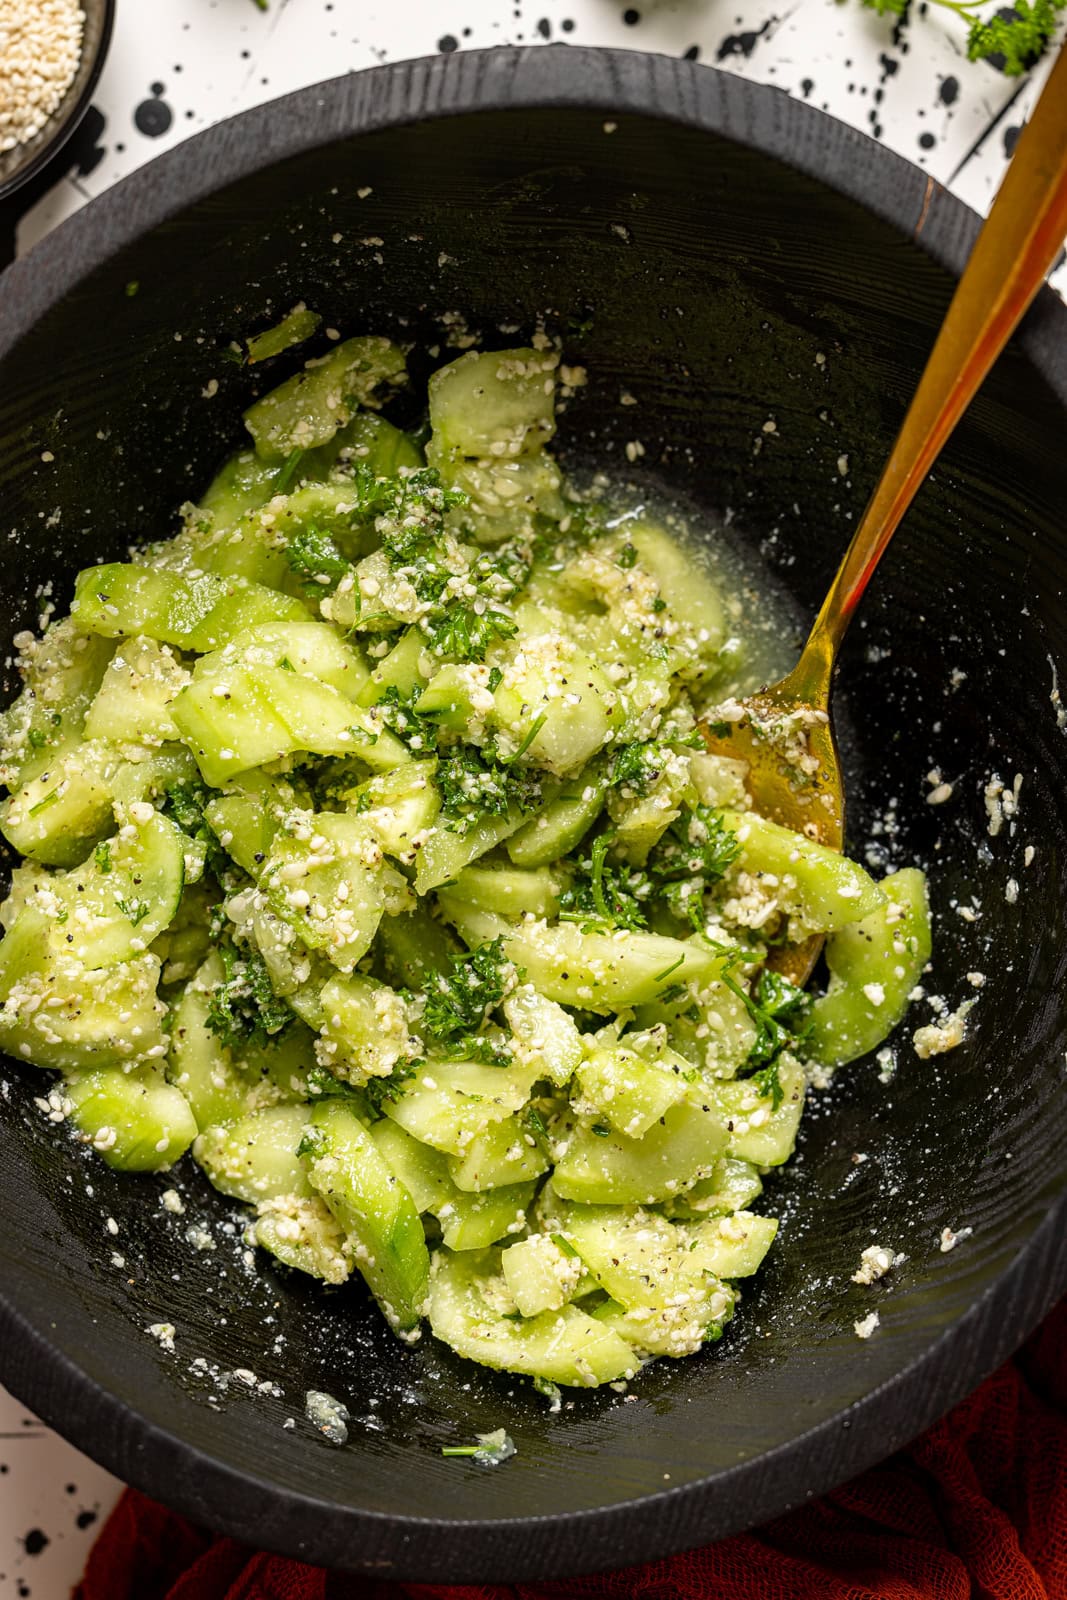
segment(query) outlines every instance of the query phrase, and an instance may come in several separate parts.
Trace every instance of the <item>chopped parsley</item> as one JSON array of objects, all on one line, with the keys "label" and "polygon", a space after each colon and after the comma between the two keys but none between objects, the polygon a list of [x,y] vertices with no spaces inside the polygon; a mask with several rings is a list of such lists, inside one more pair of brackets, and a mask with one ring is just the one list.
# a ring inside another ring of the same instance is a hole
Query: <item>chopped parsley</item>
[{"label": "chopped parsley", "polygon": [[399,567],[431,554],[444,531],[444,519],[448,512],[467,503],[466,494],[441,486],[439,472],[431,468],[422,468],[401,477],[377,477],[364,465],[356,468],[354,480],[358,511],[363,517],[372,517],[382,548],[392,566]]},{"label": "chopped parsley", "polygon": [[779,1075],[780,1056],[787,1047],[802,1046],[810,1032],[813,997],[783,976],[766,968],[761,971],[751,995],[744,989],[727,966],[722,973],[722,979],[729,989],[742,1000],[756,1028],[756,1037],[740,1076],[748,1077],[762,1096],[771,1095],[773,1110],[777,1110],[784,1098]]},{"label": "chopped parsley", "polygon": [[285,555],[291,569],[301,580],[306,592],[315,594],[332,593],[345,575],[352,570],[351,563],[342,555],[332,537],[315,522],[297,526],[289,536],[285,550]]},{"label": "chopped parsley", "polygon": [[205,814],[205,808],[214,792],[196,778],[172,784],[166,791],[162,814],[170,816],[189,837],[203,844],[206,850],[206,867],[220,881],[230,870],[230,860]]},{"label": "chopped parsley", "polygon": [[257,951],[250,950],[240,955],[231,944],[223,943],[220,948],[225,970],[225,978],[212,992],[206,1020],[207,1026],[225,1046],[237,1050],[250,1045],[274,1042],[293,1019],[293,1013],[287,1002],[275,994],[266,965]]},{"label": "chopped parsley", "polygon": [[101,874],[107,874],[112,870],[111,851],[111,843],[108,839],[97,845],[94,852],[94,863]]},{"label": "chopped parsley", "polygon": [[128,899],[115,895],[115,903],[121,915],[129,920],[135,928],[148,916],[152,906],[148,901],[137,898]]},{"label": "chopped parsley", "polygon": [[433,653],[442,656],[450,656],[463,663],[484,661],[487,650],[495,641],[512,638],[517,632],[517,623],[512,615],[495,607],[475,604],[451,604],[443,607],[439,615],[431,613],[421,624]]},{"label": "chopped parsley", "polygon": [[611,761],[608,773],[608,781],[610,786],[623,788],[634,796],[644,796],[651,790],[662,775],[671,751],[669,746],[655,741],[633,743],[619,747]]},{"label": "chopped parsley", "polygon": [[482,1033],[491,1012],[514,986],[516,969],[503,953],[502,938],[498,938],[454,959],[448,974],[435,974],[424,990],[423,1033],[450,1056],[460,1059],[473,1059],[496,1065],[509,1065],[510,1057]]},{"label": "chopped parsley", "polygon": [[417,754],[429,754],[437,744],[439,730],[431,718],[419,716],[417,705],[421,692],[417,686],[410,696],[404,696],[396,685],[389,685],[373,709],[379,714],[384,725],[411,750]]},{"label": "chopped parsley", "polygon": [[505,762],[491,749],[464,745],[455,748],[440,761],[435,777],[442,799],[442,811],[449,831],[465,834],[486,817],[505,816],[514,806],[524,815],[534,813],[542,803],[542,779],[538,773],[515,764],[516,756]]},{"label": "chopped parsley", "polygon": [[370,1107],[379,1116],[383,1115],[385,1102],[394,1102],[403,1096],[405,1084],[414,1076],[418,1063],[413,1060],[402,1060],[395,1066],[390,1074],[370,1078],[363,1087],[363,1092]]},{"label": "chopped parsley", "polygon": [[612,833],[604,832],[593,841],[589,857],[580,860],[572,881],[560,896],[560,920],[595,926],[621,928],[633,931],[647,927],[646,905],[653,888],[652,880],[646,872],[624,866],[610,866],[605,861],[614,837]]},{"label": "chopped parsley", "polygon": [[650,857],[649,870],[660,886],[679,883],[689,880],[699,880],[706,886],[720,880],[739,855],[741,848],[738,838],[726,825],[720,812],[699,802],[695,807],[686,809],[670,826]]}]

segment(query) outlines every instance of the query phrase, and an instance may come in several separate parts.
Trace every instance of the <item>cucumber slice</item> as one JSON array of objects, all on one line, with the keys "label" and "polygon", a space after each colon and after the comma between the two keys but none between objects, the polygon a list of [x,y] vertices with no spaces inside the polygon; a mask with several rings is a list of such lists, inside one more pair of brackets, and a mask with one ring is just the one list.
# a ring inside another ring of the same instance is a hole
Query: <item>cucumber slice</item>
[{"label": "cucumber slice", "polygon": [[276,834],[260,875],[270,908],[291,927],[311,950],[321,950],[340,971],[350,972],[367,951],[375,935],[390,895],[405,887],[392,868],[385,866],[380,848],[365,818],[338,813],[297,813],[301,832],[311,836],[300,838],[283,831]]},{"label": "cucumber slice", "polygon": [[319,996],[324,1018],[318,1050],[318,1058],[335,1076],[358,1086],[371,1077],[388,1076],[400,1060],[411,1057],[415,1048],[408,1031],[406,1007],[395,990],[368,977],[353,975],[346,977],[334,976],[324,986]]},{"label": "cucumber slice", "polygon": [[806,1079],[803,1069],[791,1056],[785,1054],[779,1060],[778,1071],[781,1099],[776,1110],[772,1093],[761,1095],[753,1079],[741,1079],[719,1084],[715,1090],[721,1114],[728,1131],[727,1155],[763,1167],[782,1165],[792,1153],[805,1098]]},{"label": "cucumber slice", "polygon": [[84,964],[102,967],[129,960],[146,949],[170,924],[177,913],[184,883],[185,839],[177,825],[152,809],[147,816],[127,822],[115,839],[101,843],[82,866],[54,879],[48,892],[57,922],[49,939],[58,956],[63,953]]},{"label": "cucumber slice", "polygon": [[547,1234],[536,1234],[510,1245],[501,1252],[501,1270],[508,1290],[522,1316],[528,1318],[546,1311],[556,1311],[573,1299],[582,1275],[583,1261],[563,1238],[559,1242]]},{"label": "cucumber slice", "polygon": [[269,1252],[285,1265],[334,1285],[345,1282],[351,1273],[351,1248],[342,1230],[324,1202],[316,1194],[308,1198],[291,1195],[283,1195],[259,1202],[259,1214],[250,1232],[255,1243]]},{"label": "cucumber slice", "polygon": [[149,1067],[126,1071],[119,1067],[76,1072],[67,1079],[63,1093],[71,1102],[70,1122],[113,1169],[129,1171],[161,1171],[173,1165],[191,1145],[196,1133],[196,1123],[183,1095]]},{"label": "cucumber slice", "polygon": [[750,1276],[757,1271],[773,1242],[779,1227],[777,1219],[757,1215],[743,1210],[730,1215],[697,1223],[685,1230],[688,1241],[689,1259],[702,1270],[722,1279],[734,1279]]},{"label": "cucumber slice", "polygon": [[194,1140],[193,1155],[215,1188],[227,1195],[252,1205],[284,1196],[307,1198],[313,1194],[305,1166],[297,1153],[312,1121],[311,1107],[303,1105],[280,1105],[253,1112],[226,1126],[209,1126]]},{"label": "cucumber slice", "polygon": [[531,1075],[516,1067],[502,1068],[469,1061],[445,1061],[434,1059],[422,1063],[395,1098],[384,1104],[385,1113],[416,1139],[450,1155],[462,1156],[484,1129],[522,1109],[530,1094]]},{"label": "cucumber slice", "polygon": [[19,662],[24,687],[16,698],[0,715],[0,780],[10,787],[25,783],[47,768],[61,751],[82,737],[85,715],[98,690],[114,646],[111,642],[82,630],[72,617],[52,624],[41,638],[25,651]]},{"label": "cucumber slice", "polygon": [[584,1056],[583,1038],[573,1019],[559,1005],[543,996],[530,984],[523,984],[503,1002],[504,1013],[514,1037],[514,1047],[517,1060],[536,1077],[548,1078],[557,1087],[565,1087]]},{"label": "cucumber slice", "polygon": [[536,1183],[528,1182],[497,1188],[480,1193],[468,1193],[456,1190],[438,1214],[444,1248],[457,1252],[482,1250],[507,1236],[522,1233],[536,1193]]},{"label": "cucumber slice", "polygon": [[390,771],[379,774],[344,795],[344,801],[350,810],[366,819],[385,853],[410,866],[418,860],[440,811],[440,798],[433,781],[434,762],[430,761],[411,761]]},{"label": "cucumber slice", "polygon": [[263,460],[280,461],[294,451],[306,451],[328,443],[360,406],[377,408],[392,390],[406,382],[406,366],[402,350],[386,338],[367,336],[350,339],[336,346],[327,356],[307,363],[302,371],[255,402],[245,413],[244,422],[254,440],[257,454]]},{"label": "cucumber slice", "polygon": [[453,832],[439,825],[432,831],[421,850],[414,885],[416,894],[421,896],[457,878],[464,869],[503,841],[521,825],[523,819],[521,811],[513,806],[504,816],[485,816],[464,833]]},{"label": "cucumber slice", "polygon": [[84,730],[86,739],[155,744],[179,738],[178,731],[170,714],[170,704],[189,681],[189,674],[176,658],[172,648],[142,636],[119,644],[103,676],[100,687],[86,717]]},{"label": "cucumber slice", "polygon": [[0,1049],[36,1065],[70,1071],[86,1068],[118,1066],[162,1058],[166,1053],[161,1024],[165,1009],[156,997],[161,967],[157,956],[146,953],[131,961],[99,969],[85,966],[51,951],[48,936],[52,923],[31,907],[21,915],[0,944]]},{"label": "cucumber slice", "polygon": [[594,763],[564,785],[560,792],[539,814],[523,824],[507,841],[507,851],[515,866],[528,870],[549,864],[569,854],[583,839],[601,812],[607,790],[607,769],[602,763]]},{"label": "cucumber slice", "polygon": [[577,1078],[584,1100],[619,1133],[638,1140],[661,1119],[671,1107],[686,1099],[688,1092],[687,1078],[691,1072],[684,1060],[670,1066],[643,1059],[641,1055],[623,1045],[612,1048],[594,1048],[589,1050],[585,1061],[578,1067]]},{"label": "cucumber slice", "polygon": [[237,579],[225,580],[203,574],[183,574],[129,564],[114,563],[86,569],[77,577],[72,615],[86,631],[108,637],[144,636],[199,652],[215,649],[246,627],[272,620],[307,620],[307,611],[300,602],[259,585]]},{"label": "cucumber slice", "polygon": [[433,374],[429,382],[429,410],[435,448],[465,457],[510,459],[539,450],[555,433],[554,400],[559,355],[554,350],[540,351],[528,347],[489,353],[470,351]]},{"label": "cucumber slice", "polygon": [[453,893],[476,909],[513,917],[529,914],[540,917],[554,917],[558,911],[560,884],[547,869],[526,871],[504,867],[469,866],[461,871],[454,882]]},{"label": "cucumber slice", "polygon": [[453,958],[461,953],[461,947],[451,932],[418,906],[412,911],[384,917],[379,927],[379,939],[387,977],[398,986],[422,990],[435,975],[448,973],[451,969]]},{"label": "cucumber slice", "polygon": [[514,1115],[490,1124],[470,1141],[462,1155],[449,1160],[449,1170],[454,1184],[464,1192],[481,1192],[535,1180],[549,1168],[549,1161],[543,1149],[519,1116]]},{"label": "cucumber slice", "polygon": [[76,865],[113,825],[112,810],[117,752],[98,741],[74,745],[58,753],[37,776],[33,777],[0,806],[0,831],[17,852],[51,866],[68,867]]},{"label": "cucumber slice", "polygon": [[501,936],[506,954],[541,994],[553,1001],[607,1014],[652,1001],[680,983],[704,982],[715,976],[722,958],[698,945],[650,933],[628,932],[623,935],[584,931],[576,925],[527,919],[517,926],[496,915],[472,909],[450,890],[438,892],[442,912],[471,947]]},{"label": "cucumber slice", "polygon": [[366,1128],[352,1112],[335,1101],[316,1108],[312,1117],[315,1131],[314,1153],[308,1157],[308,1175],[313,1188],[318,1191],[351,1243],[354,1262],[366,1280],[391,1326],[400,1331],[417,1325],[425,1307],[429,1275],[429,1259],[422,1226],[412,1197],[386,1164]]},{"label": "cucumber slice", "polygon": [[370,1132],[379,1153],[410,1193],[418,1210],[438,1218],[445,1247],[454,1250],[481,1250],[508,1235],[522,1232],[537,1186],[531,1181],[472,1194],[458,1190],[450,1175],[446,1156],[410,1136],[398,1123],[387,1118],[374,1123]]},{"label": "cucumber slice", "polygon": [[526,1319],[512,1320],[497,1308],[510,1302],[497,1251],[453,1253],[444,1248],[435,1254],[430,1284],[429,1317],[433,1334],[460,1354],[492,1368],[531,1375],[566,1386],[589,1387],[634,1376],[641,1362],[624,1340],[572,1304]]},{"label": "cucumber slice", "polygon": [[772,874],[780,880],[789,875],[797,882],[792,910],[801,917],[805,931],[832,931],[863,918],[885,904],[883,889],[855,862],[833,850],[809,840],[805,836],[753,814],[726,810],[722,814],[723,823],[737,836],[741,848],[736,868],[752,874]]},{"label": "cucumber slice", "polygon": [[555,1169],[552,1182],[557,1193],[565,1199],[597,1204],[651,1204],[672,1198],[713,1173],[717,1159],[726,1152],[727,1131],[717,1106],[689,1101],[671,1107],[654,1127],[638,1140],[612,1131],[605,1122],[577,1128]]},{"label": "cucumber slice", "polygon": [[918,869],[905,869],[885,878],[880,886],[886,901],[866,917],[838,931],[827,942],[825,953],[831,976],[828,992],[814,1002],[809,1049],[816,1060],[835,1067],[874,1050],[903,1016],[910,994],[931,956],[931,932],[925,878]]},{"label": "cucumber slice", "polygon": [[331,687],[348,700],[358,701],[369,679],[369,670],[360,653],[338,636],[334,629],[325,624],[306,620],[300,621],[258,624],[236,635],[218,650],[203,657],[196,663],[194,681],[224,681],[227,674],[235,666],[252,668],[257,674],[262,668],[281,669],[312,678]]}]

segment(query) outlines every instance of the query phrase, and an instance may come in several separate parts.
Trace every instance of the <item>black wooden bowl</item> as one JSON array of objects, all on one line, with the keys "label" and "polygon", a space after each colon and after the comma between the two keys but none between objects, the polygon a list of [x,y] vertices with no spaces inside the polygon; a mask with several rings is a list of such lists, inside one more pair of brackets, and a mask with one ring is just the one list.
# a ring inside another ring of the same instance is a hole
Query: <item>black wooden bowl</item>
[{"label": "black wooden bowl", "polygon": [[[358,1291],[327,1292],[246,1262],[221,1200],[183,1169],[184,1218],[159,1206],[168,1179],[119,1178],[72,1146],[35,1105],[42,1077],[11,1063],[0,1108],[0,1376],[28,1405],[112,1470],[203,1523],[318,1563],[429,1580],[549,1577],[647,1559],[757,1523],[846,1478],[911,1439],[1011,1352],[1067,1283],[1063,1150],[1066,734],[1052,692],[1067,651],[1065,568],[1067,313],[1046,291],[959,430],[890,552],[847,647],[853,841],[931,863],[938,941],[929,987],[951,1003],[979,993],[967,1042],[952,1054],[920,1062],[902,1029],[893,1082],[870,1059],[847,1070],[806,1119],[797,1160],[766,1189],[785,1226],[733,1329],[702,1356],[642,1373],[632,1394],[574,1393],[557,1416],[527,1382],[469,1367],[432,1342],[400,1347]],[[78,567],[166,529],[174,506],[198,490],[239,431],[255,376],[224,358],[228,342],[303,297],[342,330],[380,330],[436,345],[448,312],[503,344],[544,315],[591,379],[566,414],[560,440],[568,459],[617,459],[630,439],[646,450],[634,469],[732,517],[809,610],[816,604],[890,444],[977,225],[973,216],[903,160],[783,94],[682,62],[619,52],[546,48],[469,54],[380,68],[261,107],[185,143],[94,202],[7,273],[0,296],[0,481],[2,485],[4,640],[36,618],[40,584],[65,608]],[[346,1448],[331,1448],[303,1420],[309,1388],[341,1396],[356,1419]],[[519,1453],[496,1471],[440,1455],[440,1446],[504,1425]],[[1024,775],[1016,829],[988,835],[984,785]],[[861,1289],[849,1279],[869,1243],[907,1252],[886,1287]],[[928,806],[926,774],[936,765],[955,788],[949,804]],[[213,1218],[219,1248],[198,1254],[183,1232]],[[173,1355],[143,1331],[163,1320],[177,1329]],[[852,1328],[873,1307],[882,1326],[864,1343]],[[944,1253],[941,1230],[974,1230]]]}]

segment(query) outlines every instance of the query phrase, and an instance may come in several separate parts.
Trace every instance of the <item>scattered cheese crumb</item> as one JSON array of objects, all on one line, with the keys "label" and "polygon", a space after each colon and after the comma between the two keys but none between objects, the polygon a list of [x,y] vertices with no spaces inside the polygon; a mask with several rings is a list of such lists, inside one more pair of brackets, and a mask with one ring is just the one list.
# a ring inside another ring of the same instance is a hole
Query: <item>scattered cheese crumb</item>
[{"label": "scattered cheese crumb", "polygon": [[873,1245],[862,1250],[859,1269],[852,1274],[852,1282],[862,1285],[870,1285],[883,1277],[904,1259],[903,1254],[895,1254],[884,1247]]},{"label": "scattered cheese crumb", "polygon": [[863,1319],[854,1323],[854,1330],[858,1338],[865,1340],[869,1339],[880,1323],[880,1318],[877,1311],[872,1311]]},{"label": "scattered cheese crumb", "polygon": [[946,1226],[942,1231],[940,1237],[940,1253],[947,1253],[954,1249],[958,1242],[970,1235],[974,1230],[970,1227],[962,1228],[957,1232]]},{"label": "scattered cheese crumb", "polygon": [[160,1322],[149,1325],[145,1331],[157,1340],[163,1350],[173,1352],[175,1348],[175,1328],[173,1324],[168,1322]]},{"label": "scattered cheese crumb", "polygon": [[166,1189],[160,1197],[160,1203],[165,1210],[173,1214],[180,1215],[184,1213],[185,1208],[183,1200],[175,1189]]}]

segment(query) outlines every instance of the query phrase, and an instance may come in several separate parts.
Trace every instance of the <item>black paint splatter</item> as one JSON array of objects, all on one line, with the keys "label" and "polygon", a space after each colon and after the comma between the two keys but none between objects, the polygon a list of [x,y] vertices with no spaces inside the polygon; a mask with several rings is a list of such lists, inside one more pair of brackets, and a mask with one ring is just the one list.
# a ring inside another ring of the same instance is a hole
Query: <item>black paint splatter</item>
[{"label": "black paint splatter", "polygon": [[437,43],[438,51],[442,53],[450,53],[454,52],[459,48],[457,39],[450,34],[446,34],[439,39]]},{"label": "black paint splatter", "polygon": [[956,102],[959,92],[959,84],[956,77],[951,75],[944,78],[939,87],[939,96],[942,103],[950,106]]},{"label": "black paint splatter", "polygon": [[575,24],[573,19],[567,18],[562,20],[560,26],[562,31],[566,33],[574,32]]},{"label": "black paint splatter", "polygon": [[732,55],[739,55],[747,58],[751,56],[759,39],[768,32],[771,25],[770,18],[758,29],[724,37],[717,50],[716,59],[721,61]]},{"label": "black paint splatter", "polygon": [[639,11],[633,8],[628,8],[622,14],[622,19],[625,25],[630,26],[635,26],[641,21],[641,15]]},{"label": "black paint splatter", "polygon": [[159,82],[155,82],[150,85],[150,98],[143,101],[136,107],[133,116],[135,126],[140,133],[149,138],[158,138],[170,129],[173,119],[173,113],[170,107],[162,98],[165,86]]},{"label": "black paint splatter", "polygon": [[84,1530],[93,1525],[97,1519],[97,1512],[93,1510],[87,1509],[79,1512],[76,1518],[76,1524],[79,1529]]},{"label": "black paint splatter", "polygon": [[683,59],[694,61],[698,60],[700,55],[700,47],[697,43],[687,48],[683,55]]},{"label": "black paint splatter", "polygon": [[1014,152],[1021,130],[1020,126],[1010,125],[1003,131],[1003,145],[1005,157],[1010,160]]},{"label": "black paint splatter", "polygon": [[936,144],[936,138],[934,134],[928,131],[925,131],[919,135],[918,143],[920,147],[925,150],[933,149]]},{"label": "black paint splatter", "polygon": [[813,79],[809,78],[802,79],[801,89],[805,99],[809,98],[815,86]]},{"label": "black paint splatter", "polygon": [[547,18],[540,18],[536,24],[536,29],[540,36],[547,40],[551,38],[552,29],[550,20]]},{"label": "black paint splatter", "polygon": [[33,1528],[24,1536],[23,1543],[28,1556],[37,1556],[47,1547],[50,1541],[45,1533],[41,1529]]}]

